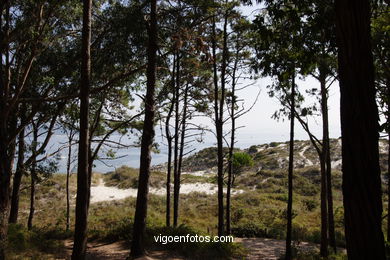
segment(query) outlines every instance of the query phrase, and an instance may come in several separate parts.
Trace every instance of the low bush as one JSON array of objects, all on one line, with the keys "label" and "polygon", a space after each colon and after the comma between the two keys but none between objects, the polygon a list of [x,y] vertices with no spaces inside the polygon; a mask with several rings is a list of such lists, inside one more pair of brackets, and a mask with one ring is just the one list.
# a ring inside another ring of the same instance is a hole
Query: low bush
[{"label": "low bush", "polygon": [[267,237],[267,232],[266,228],[262,227],[259,226],[252,223],[245,223],[247,224],[240,225],[232,228],[232,234],[238,237]]}]

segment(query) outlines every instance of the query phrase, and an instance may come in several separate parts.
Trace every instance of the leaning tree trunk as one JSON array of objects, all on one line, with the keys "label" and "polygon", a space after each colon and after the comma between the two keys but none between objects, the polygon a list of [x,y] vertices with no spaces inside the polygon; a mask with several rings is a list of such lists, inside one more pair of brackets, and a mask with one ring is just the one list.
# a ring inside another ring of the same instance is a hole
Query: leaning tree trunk
[{"label": "leaning tree trunk", "polygon": [[141,144],[140,166],[138,190],[133,229],[133,237],[130,255],[134,258],[145,254],[144,243],[144,239],[146,224],[148,198],[149,178],[150,177],[151,147],[153,143],[154,135],[155,97],[156,73],[157,51],[157,0],[151,0],[151,6],[150,25],[148,33],[149,34],[148,53],[147,78],[147,88],[145,102],[145,116]]},{"label": "leaning tree trunk", "polygon": [[82,41],[82,49],[81,53],[82,57],[81,71],[80,94],[80,122],[79,145],[77,180],[76,216],[75,220],[74,243],[72,255],[72,260],[85,259],[86,254],[87,236],[87,226],[89,197],[89,146],[90,142],[89,137],[89,98],[91,69],[90,48],[91,36],[91,16],[92,0],[85,0],[83,7],[83,18]]},{"label": "leaning tree trunk", "polygon": [[292,259],[291,245],[292,237],[292,215],[293,193],[293,180],[294,158],[294,132],[295,110],[295,71],[293,71],[291,89],[291,95],[290,100],[291,98],[290,127],[290,137],[289,156],[288,179],[288,192],[287,215],[287,222],[286,245],[286,250],[285,259],[288,260]]},{"label": "leaning tree trunk", "polygon": [[338,49],[338,61],[341,103],[340,109],[341,113],[343,192],[345,231],[348,259],[385,259],[384,239],[381,227],[382,217],[381,182],[380,175],[378,142],[379,136],[378,111],[375,100],[374,71],[373,60],[371,48],[370,25],[370,4],[368,0],[336,0],[336,26]]},{"label": "leaning tree trunk", "polygon": [[328,92],[326,88],[326,79],[324,73],[320,71],[321,97],[321,104],[323,127],[323,150],[325,162],[326,174],[327,196],[328,223],[329,244],[336,253],[337,247],[336,249],[335,233],[334,220],[333,203],[332,180],[331,171],[332,173],[330,147],[329,132],[328,106],[327,102],[328,98]]}]

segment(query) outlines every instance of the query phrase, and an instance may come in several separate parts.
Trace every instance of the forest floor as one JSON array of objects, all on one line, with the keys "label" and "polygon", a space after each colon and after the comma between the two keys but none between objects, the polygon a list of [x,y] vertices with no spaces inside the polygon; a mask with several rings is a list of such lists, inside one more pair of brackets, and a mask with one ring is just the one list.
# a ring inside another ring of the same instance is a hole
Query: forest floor
[{"label": "forest floor", "polygon": [[[281,258],[285,249],[285,240],[281,240],[264,238],[236,238],[235,242],[242,243],[247,250],[248,253],[245,259],[252,260],[276,260]],[[129,253],[129,244],[123,240],[118,242],[108,243],[102,243],[92,242],[88,244],[87,255],[87,259],[102,260],[108,259],[113,260],[125,260]],[[148,252],[148,257],[139,258],[139,260],[146,259],[164,259],[179,260],[186,259],[170,251],[154,250]],[[294,246],[301,252],[309,252],[318,251],[318,245],[313,243],[301,242]],[[70,239],[65,242],[66,252],[64,259],[70,258],[73,243]]]},{"label": "forest floor", "polygon": [[[130,245],[125,241],[118,241],[116,242],[110,243],[92,242],[88,243],[87,254],[87,259],[100,260],[122,260],[126,259],[129,255],[129,251]],[[162,259],[180,260],[185,259],[174,254],[174,252],[168,251],[156,250],[146,252],[149,255],[146,257],[138,258],[139,260],[154,259]],[[63,259],[70,259],[71,253],[72,253],[73,241],[69,240],[65,241],[66,254]]]}]

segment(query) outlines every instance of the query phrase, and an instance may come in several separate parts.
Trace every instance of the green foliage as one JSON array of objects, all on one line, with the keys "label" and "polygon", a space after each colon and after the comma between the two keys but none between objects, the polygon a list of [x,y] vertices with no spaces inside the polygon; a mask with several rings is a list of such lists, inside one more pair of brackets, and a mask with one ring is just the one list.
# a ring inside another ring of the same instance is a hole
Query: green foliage
[{"label": "green foliage", "polygon": [[247,223],[237,226],[233,227],[231,231],[233,235],[237,236],[238,237],[266,237],[267,235],[267,233],[266,228],[262,227],[260,227],[252,223]]},{"label": "green foliage", "polygon": [[239,174],[245,167],[253,166],[254,163],[252,158],[249,154],[242,152],[237,152],[233,154],[232,160],[233,170],[235,174]]},{"label": "green foliage", "polygon": [[42,259],[42,257],[46,258],[45,254],[50,254],[59,253],[63,251],[64,246],[62,241],[56,239],[67,237],[71,234],[62,231],[60,237],[54,235],[55,231],[49,228],[35,229],[28,231],[26,228],[19,224],[10,224],[8,230],[8,244],[7,248],[12,254],[19,253],[17,254],[31,255],[33,259]]},{"label": "green foliage", "polygon": [[[104,175],[104,181],[107,186],[115,186],[119,188],[138,188],[138,183],[139,171],[140,170],[125,166],[121,166],[113,172],[109,172]],[[165,178],[165,174],[160,172],[152,172],[150,179],[150,186],[158,188],[164,185]]]}]

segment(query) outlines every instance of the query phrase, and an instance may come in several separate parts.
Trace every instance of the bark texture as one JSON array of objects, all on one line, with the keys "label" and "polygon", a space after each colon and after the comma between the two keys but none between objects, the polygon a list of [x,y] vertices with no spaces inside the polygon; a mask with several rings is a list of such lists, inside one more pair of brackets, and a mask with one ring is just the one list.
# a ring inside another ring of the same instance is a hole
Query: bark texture
[{"label": "bark texture", "polygon": [[378,112],[375,100],[374,71],[370,34],[370,4],[368,0],[336,0],[336,26],[338,49],[338,57],[341,103],[342,157],[344,214],[345,222],[345,233],[347,245],[348,259],[385,259],[384,239],[381,227],[381,220],[382,208],[378,142],[379,135]]},{"label": "bark texture", "polygon": [[145,254],[144,243],[144,236],[146,224],[149,182],[150,173],[151,151],[151,147],[153,143],[154,135],[155,99],[156,72],[157,52],[157,0],[151,0],[151,8],[149,33],[148,52],[147,79],[147,89],[145,101],[145,115],[141,145],[141,147],[139,181],[133,230],[133,239],[131,245],[130,257],[137,257]]},{"label": "bark texture", "polygon": [[291,102],[290,125],[290,137],[289,156],[288,179],[288,191],[287,214],[287,222],[286,245],[286,250],[285,259],[288,260],[292,259],[291,240],[292,242],[292,215],[293,193],[293,179],[294,157],[294,132],[295,110],[295,71],[292,76],[291,93]]},{"label": "bark texture", "polygon": [[77,179],[76,217],[75,222],[74,243],[72,255],[72,260],[85,259],[86,255],[87,237],[88,207],[89,205],[89,191],[90,187],[89,182],[90,177],[89,174],[89,148],[90,144],[89,135],[89,96],[90,88],[91,66],[90,50],[91,36],[91,16],[92,0],[84,0],[83,11],[82,47],[81,55],[82,55],[81,73],[80,92],[80,122],[79,145]]}]

